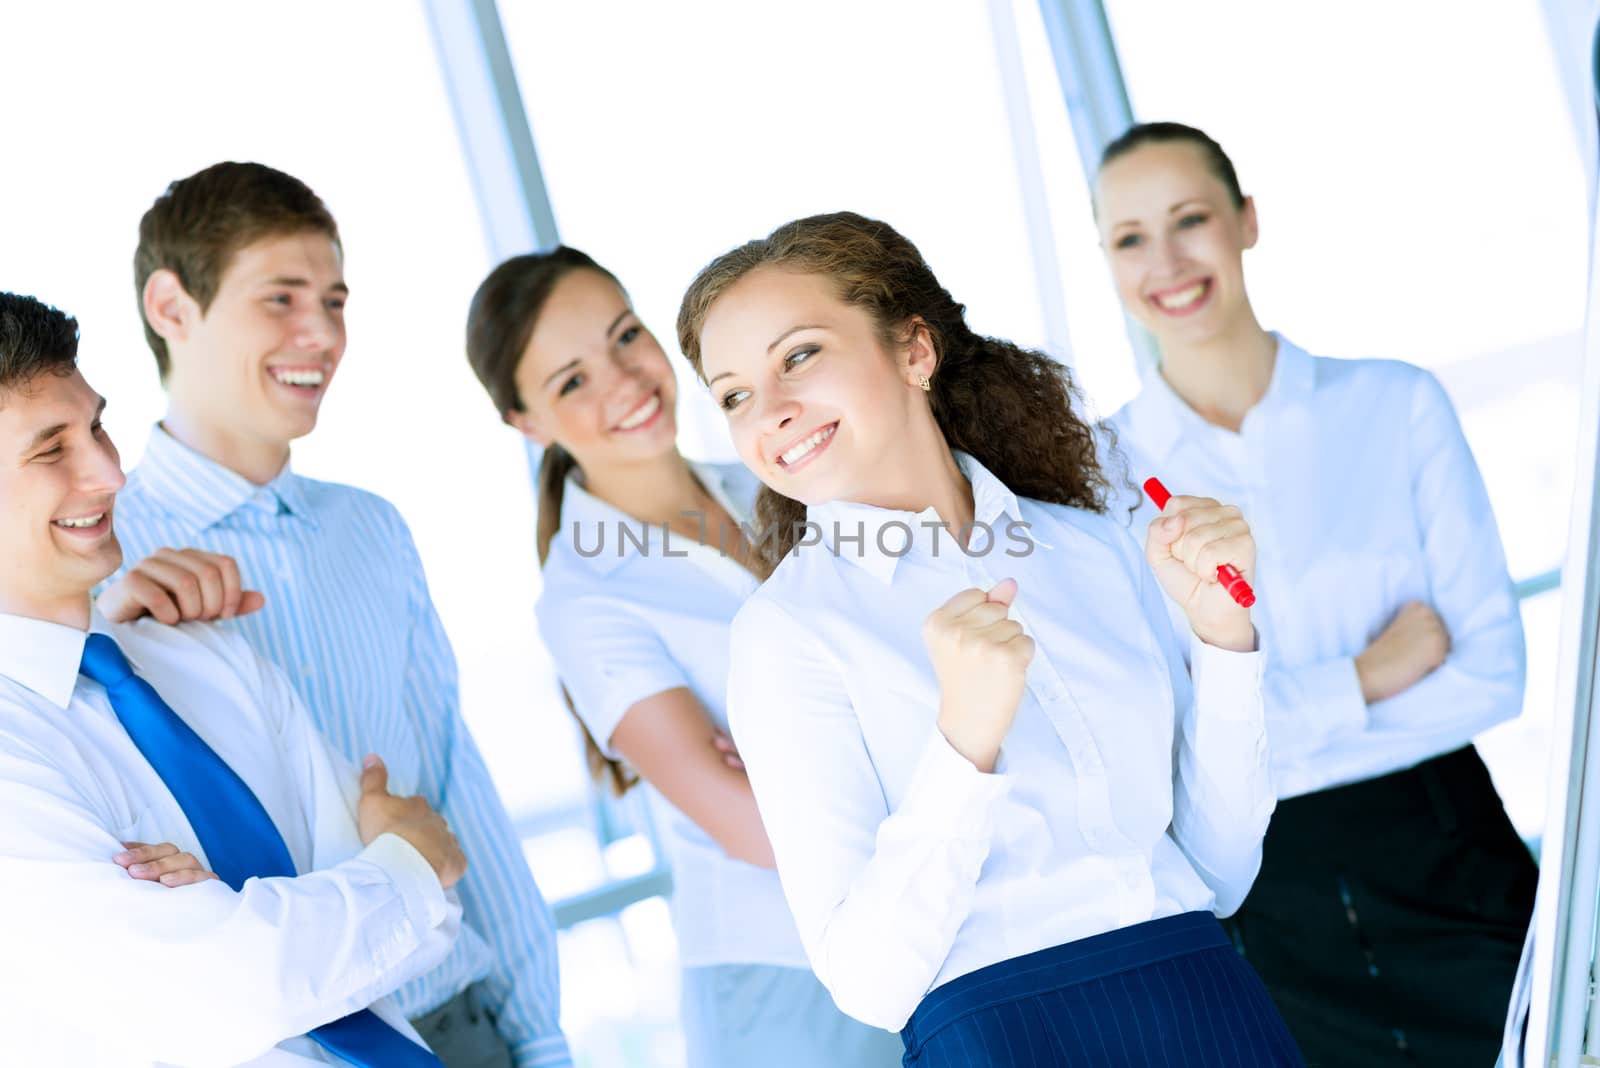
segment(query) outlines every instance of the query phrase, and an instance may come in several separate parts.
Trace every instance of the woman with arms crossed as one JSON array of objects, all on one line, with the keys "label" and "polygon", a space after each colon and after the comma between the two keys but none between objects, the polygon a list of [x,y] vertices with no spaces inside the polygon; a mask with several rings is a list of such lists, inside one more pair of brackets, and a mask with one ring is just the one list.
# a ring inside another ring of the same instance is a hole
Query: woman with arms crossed
[{"label": "woman with arms crossed", "polygon": [[468,359],[504,420],[545,448],[539,477],[538,542],[544,585],[537,609],[541,632],[587,734],[592,766],[620,790],[631,782],[624,760],[668,802],[667,827],[675,887],[672,907],[684,972],[683,1011],[689,1063],[697,1068],[836,1065],[887,1066],[896,1062],[899,1043],[840,1014],[810,972],[774,872],[771,852],[744,772],[716,746],[728,670],[728,624],[758,581],[745,567],[740,518],[746,518],[757,485],[740,466],[691,463],[676,449],[675,380],[665,353],[633,313],[627,295],[612,275],[578,250],[564,248],[510,259],[491,272],[472,301],[468,327]]},{"label": "woman with arms crossed", "polygon": [[1263,689],[1280,803],[1266,839],[1261,875],[1232,924],[1235,938],[1266,983],[1312,1063],[1355,1066],[1491,1064],[1535,894],[1536,868],[1508,820],[1471,738],[1520,711],[1525,660],[1519,611],[1483,483],[1448,399],[1433,375],[1407,363],[1317,358],[1258,324],[1244,285],[1242,254],[1257,241],[1257,216],[1222,148],[1198,129],[1164,123],[1134,127],[1105,150],[1095,196],[1103,245],[1125,307],[1154,334],[1162,355],[1161,370],[1112,421],[1139,477],[1160,471],[1176,484],[1238,501],[1249,510],[1260,547],[1257,620],[1269,658]]},{"label": "woman with arms crossed", "polygon": [[[1259,981],[1229,945],[1213,913],[1231,911],[1250,886],[1272,803],[1259,691],[1260,658],[1250,617],[1213,580],[1219,562],[1253,572],[1253,539],[1237,510],[1206,499],[1175,497],[1141,553],[1105,509],[1091,429],[1074,413],[1068,372],[1045,356],[975,334],[914,247],[886,224],[841,213],[798,220],[717,259],[692,284],[679,315],[680,344],[725,413],[742,459],[766,484],[757,513],[767,579],[734,621],[728,708],[811,966],[846,1013],[902,1035],[908,1065],[1300,1065],[1299,1055]],[[1193,683],[1162,603],[1164,591],[1185,607]]]}]

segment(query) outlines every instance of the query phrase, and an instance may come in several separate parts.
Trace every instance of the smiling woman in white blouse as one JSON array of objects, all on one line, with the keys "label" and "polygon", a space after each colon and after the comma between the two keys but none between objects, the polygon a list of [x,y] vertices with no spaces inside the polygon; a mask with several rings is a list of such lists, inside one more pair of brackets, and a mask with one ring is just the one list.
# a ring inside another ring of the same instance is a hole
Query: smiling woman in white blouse
[{"label": "smiling woman in white blouse", "polygon": [[544,585],[537,607],[539,629],[586,734],[593,770],[621,793],[640,775],[663,805],[674,883],[672,909],[683,972],[683,1024],[690,1064],[700,1068],[837,1065],[877,1068],[897,1063],[898,1042],[840,1014],[810,972],[784,901],[747,777],[721,741],[730,621],[758,581],[748,569],[740,522],[747,519],[757,486],[742,466],[692,463],[676,449],[675,379],[666,355],[636,315],[616,278],[579,250],[563,248],[509,259],[491,272],[474,297],[468,323],[468,358],[503,419],[542,446],[537,541]]},{"label": "smiling woman in white blouse", "polygon": [[[1175,497],[1141,551],[1105,510],[1092,430],[1075,414],[1069,373],[1046,356],[974,334],[913,245],[887,225],[848,213],[797,220],[712,262],[690,286],[678,318],[681,347],[725,412],[741,459],[766,484],[758,508],[758,557],[769,576],[734,620],[728,710],[810,964],[846,1013],[902,1035],[908,1065],[1302,1063],[1264,988],[1229,944],[1214,914],[1236,908],[1253,879],[1274,797],[1268,770],[1253,623],[1213,579],[1220,562],[1253,572],[1253,539],[1237,510],[1206,499]],[[1162,593],[1185,606],[1184,641],[1170,627]]]},{"label": "smiling woman in white blouse", "polygon": [[1268,658],[1263,691],[1280,803],[1266,840],[1261,877],[1232,923],[1235,939],[1266,982],[1310,1061],[1329,1064],[1418,1065],[1492,1064],[1537,882],[1535,867],[1508,820],[1471,738],[1520,711],[1525,665],[1520,615],[1485,489],[1449,401],[1432,374],[1403,362],[1317,358],[1259,325],[1244,285],[1243,253],[1257,242],[1257,214],[1222,147],[1193,127],[1162,123],[1134,127],[1105,150],[1095,196],[1103,245],[1125,307],[1152,332],[1161,349],[1161,370],[1112,421],[1136,471],[1239,502],[1249,512],[1260,547],[1257,622]]}]

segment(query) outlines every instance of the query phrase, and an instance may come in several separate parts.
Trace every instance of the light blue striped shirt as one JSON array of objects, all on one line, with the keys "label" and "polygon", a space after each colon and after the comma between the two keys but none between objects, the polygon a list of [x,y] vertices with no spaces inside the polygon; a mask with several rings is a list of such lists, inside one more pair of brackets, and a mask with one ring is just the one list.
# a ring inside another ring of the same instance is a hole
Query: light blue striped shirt
[{"label": "light blue striped shirt", "polygon": [[470,862],[459,888],[464,910],[463,934],[441,967],[401,988],[395,997],[411,1019],[431,1011],[474,982],[483,981],[489,1005],[521,1068],[571,1065],[571,1057],[559,1026],[559,984],[554,923],[529,871],[516,833],[460,713],[455,659],[427,589],[422,564],[403,518],[389,502],[369,492],[297,476],[288,468],[262,488],[182,445],[158,426],[116,503],[113,522],[129,567],[161,548],[197,548],[235,558],[247,588],[263,591],[267,607],[233,622],[259,653],[285,670],[328,740],[353,761],[372,751],[385,759],[395,794],[420,794],[448,819]]}]

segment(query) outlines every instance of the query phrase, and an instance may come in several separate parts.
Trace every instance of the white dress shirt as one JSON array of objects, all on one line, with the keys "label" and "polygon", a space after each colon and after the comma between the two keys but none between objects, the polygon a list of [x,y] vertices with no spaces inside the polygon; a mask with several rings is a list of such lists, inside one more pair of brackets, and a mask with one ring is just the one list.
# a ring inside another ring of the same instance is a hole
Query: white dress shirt
[{"label": "white dress shirt", "polygon": [[[1112,420],[1134,484],[1157,475],[1173,493],[1214,497],[1241,507],[1258,547],[1253,616],[1268,658],[1264,687],[1275,782],[1281,798],[1301,795],[1403,769],[1466,744],[1479,732],[1520,713],[1526,655],[1519,609],[1485,487],[1446,393],[1431,373],[1403,362],[1315,358],[1280,336],[1271,384],[1236,433],[1205,422],[1157,374]],[[1411,600],[1426,601],[1440,614],[1449,631],[1452,649],[1444,665],[1396,697],[1366,705],[1353,660]],[[1140,530],[1156,510],[1143,498],[1132,525]]]},{"label": "white dress shirt", "polygon": [[204,853],[176,799],[130,741],[100,685],[78,674],[86,635],[76,628],[0,614],[0,889],[0,1027],[7,1063],[83,1068],[244,1065],[275,1068],[334,1063],[304,1032],[366,1006],[414,1041],[417,1035],[385,995],[445,957],[459,927],[460,907],[445,894],[426,859],[397,835],[382,835],[363,849],[355,819],[359,773],[327,747],[282,674],[226,627],[200,624],[169,628],[150,620],[112,626],[95,613],[90,629],[113,637],[133,667],[253,790],[281,833],[300,877],[251,879],[238,893],[217,879],[177,889],[135,879],[111,860],[125,841],[173,842],[205,863]]},{"label": "white dress shirt", "polygon": [[395,794],[420,794],[448,821],[470,863],[456,888],[464,908],[462,931],[446,960],[396,991],[393,998],[408,1018],[419,1019],[473,984],[512,1049],[516,1068],[571,1068],[571,1056],[559,1025],[559,980],[554,922],[528,867],[522,844],[462,715],[454,654],[431,597],[421,560],[404,519],[389,501],[357,488],[303,477],[287,467],[261,487],[179,442],[158,425],[116,502],[116,529],[128,568],[163,546],[202,549],[234,558],[247,585],[266,594],[266,607],[232,623],[258,653],[283,670],[323,736],[352,762],[372,751],[383,755]]},{"label": "white dress shirt", "polygon": [[[897,1031],[931,988],[985,966],[1124,926],[1194,910],[1234,911],[1258,872],[1261,842],[1273,805],[1259,690],[1261,654],[1224,652],[1191,638],[1193,686],[1154,576],[1126,532],[1109,517],[1016,496],[971,457],[955,454],[975,494],[975,519],[997,532],[991,552],[980,529],[966,554],[928,510],[916,516],[842,502],[809,509],[824,541],[790,555],[738,614],[733,629],[728,711],[773,845],[786,894],[813,968],[846,1014]],[[925,618],[953,595],[1010,577],[1020,584],[1012,614],[1036,640],[1025,691],[993,774],[982,774],[948,744],[937,725],[941,694],[921,636]],[[1029,523],[1030,553],[1015,536],[1011,521]]]},{"label": "white dress shirt", "polygon": [[[667,690],[686,686],[702,704],[713,723],[726,728],[729,626],[739,608],[759,584],[752,574],[721,551],[644,525],[586,492],[576,480],[569,480],[564,493],[561,525],[543,569],[543,592],[536,606],[541,633],[576,708],[592,736],[613,759],[621,759],[608,745],[618,723],[635,703]],[[738,963],[806,967],[806,959],[775,872],[733,858],[690,818],[645,783],[662,820],[675,883],[671,905],[681,964],[691,967]],[[698,479],[736,521],[748,524],[759,482],[741,465],[693,464]]]}]

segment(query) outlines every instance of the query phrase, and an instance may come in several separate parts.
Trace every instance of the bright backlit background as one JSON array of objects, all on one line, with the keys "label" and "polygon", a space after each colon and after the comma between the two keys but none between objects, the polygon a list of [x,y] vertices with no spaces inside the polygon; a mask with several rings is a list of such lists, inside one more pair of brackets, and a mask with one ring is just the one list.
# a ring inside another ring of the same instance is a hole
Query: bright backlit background
[{"label": "bright backlit background", "polygon": [[[655,866],[640,809],[597,808],[530,611],[537,590],[530,483],[519,439],[499,424],[464,361],[461,333],[468,296],[491,265],[423,10],[414,4],[280,0],[269,8],[187,1],[157,5],[70,2],[8,6],[0,36],[0,92],[14,115],[0,185],[0,288],[32,293],[80,317],[84,373],[111,401],[107,421],[132,467],[163,402],[139,326],[130,270],[138,217],[168,182],[223,158],[260,160],[299,175],[322,195],[341,222],[351,288],[348,356],[317,433],[296,449],[299,470],[372,488],[396,501],[412,525],[461,664],[465,712],[521,828],[539,885],[553,902]],[[820,0],[782,7],[734,0],[506,2],[501,12],[561,235],[616,271],[669,351],[678,297],[695,270],[714,255],[799,214],[846,208],[887,218],[916,242],[980,329],[1046,348],[1073,362],[1096,410],[1108,415],[1139,387],[1134,360],[1093,233],[1084,179],[1035,2],[1016,0],[932,5],[914,0]],[[1560,566],[1571,491],[1585,261],[1584,172],[1538,4],[1367,0],[1312,6],[1269,0],[1107,0],[1135,114],[1200,124],[1227,146],[1261,213],[1263,237],[1247,268],[1261,318],[1319,354],[1405,358],[1437,370],[1455,400],[1489,485],[1515,578],[1531,578]],[[565,1023],[584,1066],[681,1065],[675,956],[663,901],[656,897],[562,932]],[[1482,742],[1514,820],[1530,841],[1540,836],[1559,591],[1524,601],[1531,667],[1526,715]],[[683,369],[685,445],[693,455],[732,458],[716,416]],[[1027,188],[1041,189],[1055,278],[1036,272],[1038,224],[1022,209]],[[1019,167],[1018,117],[1038,164]]]}]

